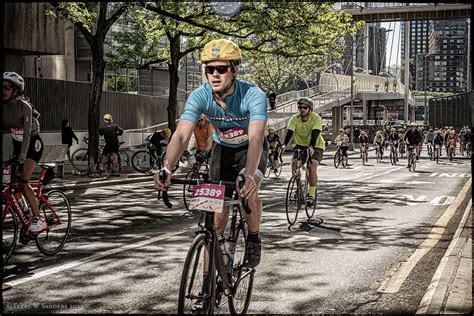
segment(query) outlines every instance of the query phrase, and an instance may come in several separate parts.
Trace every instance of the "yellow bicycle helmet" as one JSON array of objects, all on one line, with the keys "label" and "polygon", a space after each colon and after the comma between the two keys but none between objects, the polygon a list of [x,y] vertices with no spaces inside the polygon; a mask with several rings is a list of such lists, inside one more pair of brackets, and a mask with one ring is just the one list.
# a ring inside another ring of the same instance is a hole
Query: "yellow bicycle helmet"
[{"label": "yellow bicycle helmet", "polygon": [[242,60],[242,55],[240,50],[238,46],[233,42],[229,40],[225,39],[215,39],[217,40],[212,40],[205,45],[201,54],[201,62],[205,63],[213,61],[238,61],[239,64]]},{"label": "yellow bicycle helmet", "polygon": [[170,129],[168,128],[166,128],[163,130],[166,135],[166,137],[169,139],[170,138],[172,133]]},{"label": "yellow bicycle helmet", "polygon": [[274,127],[269,127],[268,129],[268,133],[271,134],[275,133],[275,131],[276,131]]},{"label": "yellow bicycle helmet", "polygon": [[108,114],[104,114],[103,119],[107,121],[111,121],[113,120],[112,115],[107,113]]}]

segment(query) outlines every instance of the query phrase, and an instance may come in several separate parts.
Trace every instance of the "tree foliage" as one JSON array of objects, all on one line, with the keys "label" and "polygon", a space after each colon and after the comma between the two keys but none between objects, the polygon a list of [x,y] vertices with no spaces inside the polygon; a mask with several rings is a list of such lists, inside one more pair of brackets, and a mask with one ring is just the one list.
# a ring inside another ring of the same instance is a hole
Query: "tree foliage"
[{"label": "tree foliage", "polygon": [[181,2],[155,1],[155,2],[138,2],[139,7],[126,17],[134,20],[134,32],[125,32],[117,33],[108,56],[116,65],[132,64],[139,69],[155,63],[166,62],[170,73],[170,91],[168,111],[168,120],[170,127],[174,130],[177,105],[178,70],[181,59],[191,52],[199,51],[209,39],[226,37],[235,41],[242,50],[245,58],[245,78],[256,83],[266,90],[281,91],[299,81],[311,80],[314,76],[315,70],[323,66],[326,60],[340,57],[344,47],[343,36],[348,33],[353,34],[362,26],[361,22],[354,23],[349,14],[342,12],[338,13],[333,10],[333,2],[290,2],[262,1],[242,2],[239,13],[232,17],[219,16],[214,11],[210,2]]},{"label": "tree foliage", "polygon": [[88,165],[88,174],[94,173],[98,162],[98,146],[99,140],[98,129],[100,125],[100,104],[105,72],[104,49],[105,38],[109,30],[119,17],[127,11],[132,4],[125,2],[101,2],[97,3],[91,2],[58,2],[54,1],[49,3],[54,7],[49,13],[72,23],[82,34],[91,48],[92,58],[92,77],[91,90],[89,96],[88,123],[89,142],[88,145],[89,158]]}]

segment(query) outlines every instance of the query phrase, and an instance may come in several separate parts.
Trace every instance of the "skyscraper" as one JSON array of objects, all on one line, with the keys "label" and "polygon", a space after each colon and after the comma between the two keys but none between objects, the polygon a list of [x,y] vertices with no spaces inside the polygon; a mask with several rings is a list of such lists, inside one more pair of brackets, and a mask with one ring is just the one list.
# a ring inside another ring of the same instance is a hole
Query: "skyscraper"
[{"label": "skyscraper", "polygon": [[[417,21],[410,21],[410,89],[424,91],[426,86],[426,90],[436,92],[446,92],[459,93],[467,91],[468,60],[470,53],[468,45],[469,27],[467,19],[453,20]],[[401,26],[401,38],[404,38],[405,27],[403,23]],[[402,60],[405,58],[404,45],[403,40],[401,52]]]}]

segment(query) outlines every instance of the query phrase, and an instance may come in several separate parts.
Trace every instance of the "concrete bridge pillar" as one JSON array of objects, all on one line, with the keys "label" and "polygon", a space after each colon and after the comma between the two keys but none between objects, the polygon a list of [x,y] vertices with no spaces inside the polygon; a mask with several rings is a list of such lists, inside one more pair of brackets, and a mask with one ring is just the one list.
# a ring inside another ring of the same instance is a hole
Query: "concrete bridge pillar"
[{"label": "concrete bridge pillar", "polygon": [[410,117],[410,121],[412,122],[415,122],[416,118],[415,117],[415,109],[410,109],[410,115],[411,113]]},{"label": "concrete bridge pillar", "polygon": [[367,101],[365,100],[363,100],[362,103],[363,107],[362,108],[363,114],[362,112],[363,121],[363,125],[367,125],[368,113]]},{"label": "concrete bridge pillar", "polygon": [[339,106],[341,107],[333,107],[332,110],[332,122],[333,138],[337,135],[337,131],[341,128],[343,127],[343,119],[344,115],[343,106]]}]

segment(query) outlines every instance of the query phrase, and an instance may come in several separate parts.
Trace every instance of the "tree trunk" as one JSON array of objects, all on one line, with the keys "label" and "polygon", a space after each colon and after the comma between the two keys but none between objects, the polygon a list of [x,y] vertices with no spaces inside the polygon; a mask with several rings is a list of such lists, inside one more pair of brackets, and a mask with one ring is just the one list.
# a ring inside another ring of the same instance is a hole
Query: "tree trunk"
[{"label": "tree trunk", "polygon": [[89,175],[93,173],[97,170],[98,160],[99,155],[98,150],[99,140],[98,129],[100,125],[100,107],[101,97],[104,79],[105,65],[104,57],[103,41],[98,40],[97,39],[92,48],[93,56],[93,67],[92,82],[89,97],[88,128],[89,134],[88,153],[89,151],[88,172]]},{"label": "tree trunk", "polygon": [[179,75],[178,68],[179,70],[180,50],[180,36],[178,35],[169,39],[170,41],[170,49],[171,63],[168,64],[170,80],[169,97],[169,102],[167,110],[168,114],[168,127],[174,132],[176,128],[176,121],[178,105],[177,100],[177,90],[179,82]]}]

